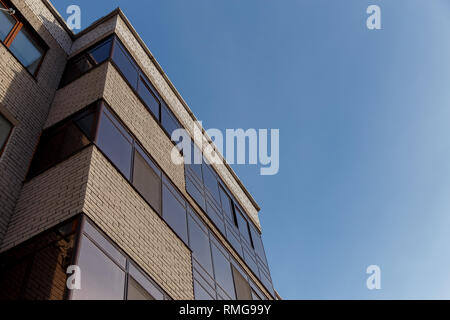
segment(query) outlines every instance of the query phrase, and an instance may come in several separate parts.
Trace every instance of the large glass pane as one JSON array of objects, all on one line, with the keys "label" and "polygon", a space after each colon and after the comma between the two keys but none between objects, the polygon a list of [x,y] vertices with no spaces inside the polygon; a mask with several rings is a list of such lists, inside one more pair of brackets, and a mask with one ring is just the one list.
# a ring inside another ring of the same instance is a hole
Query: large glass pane
[{"label": "large glass pane", "polygon": [[113,53],[113,60],[119,69],[132,87],[136,89],[137,87],[138,75],[138,71],[136,66],[134,62],[117,39],[116,39],[114,48]]},{"label": "large glass pane", "polygon": [[246,219],[244,218],[242,213],[240,209],[236,206],[235,207],[235,211],[238,224],[239,232],[240,230],[241,235],[248,244],[251,245],[251,239],[250,237],[248,223]]},{"label": "large glass pane", "polygon": [[208,215],[213,222],[224,235],[225,233],[225,225],[222,217],[223,217],[216,208],[216,206],[209,200],[207,200],[206,205],[206,211]]},{"label": "large glass pane", "polygon": [[213,271],[211,253],[210,242],[209,237],[207,233],[205,233],[205,225],[201,226],[197,224],[202,222],[197,221],[190,215],[188,215],[189,225],[189,233],[190,247],[192,251],[193,256],[210,275],[213,275]]},{"label": "large glass pane", "polygon": [[252,291],[250,286],[248,282],[247,281],[237,269],[233,266],[232,265],[232,270],[236,292],[236,299],[239,300],[252,300]]},{"label": "large glass pane", "polygon": [[261,236],[257,230],[252,226],[250,228],[255,251],[261,260],[266,265],[267,265],[267,261],[263,244],[261,237]]},{"label": "large glass pane", "polygon": [[130,263],[129,266],[129,273],[133,278],[145,291],[151,295],[153,299],[158,300],[164,300],[164,294],[163,294],[161,289],[159,288],[151,281],[139,270],[133,265],[135,264]]},{"label": "large glass pane", "polygon": [[124,175],[129,179],[130,179],[132,153],[132,145],[130,140],[124,134],[124,129],[120,128],[120,129],[114,124],[112,118],[111,120],[104,112],[101,117],[97,141],[98,146]]},{"label": "large glass pane", "polygon": [[181,204],[167,186],[164,183],[163,188],[163,218],[172,228],[185,243],[189,243],[188,242],[187,232],[186,209],[183,204]]},{"label": "large glass pane", "polygon": [[0,114],[0,151],[2,150],[9,136],[10,132],[12,128],[12,124],[4,117]]},{"label": "large glass pane", "polygon": [[90,50],[89,53],[91,57],[96,64],[100,64],[101,63],[110,57],[111,48],[112,44],[112,38],[109,38],[102,43]]},{"label": "large glass pane", "polygon": [[138,283],[131,277],[129,277],[128,282],[127,296],[127,300],[154,300],[154,298]]},{"label": "large glass pane", "polygon": [[151,88],[147,81],[141,77],[140,77],[138,89],[138,92],[140,96],[143,100],[148,108],[152,113],[159,121],[160,118],[160,105],[159,101],[153,93]]},{"label": "large glass pane", "polygon": [[[181,128],[181,126],[179,123],[172,114],[171,112],[163,101],[161,103],[161,123],[163,127],[169,135],[170,136],[171,136],[174,130]],[[179,141],[174,141],[177,142]]]},{"label": "large glass pane", "polygon": [[161,214],[161,179],[157,173],[153,170],[148,161],[144,157],[145,155],[136,149],[135,154],[134,163],[133,180],[133,184],[143,197],[147,200],[157,213]]},{"label": "large glass pane", "polygon": [[125,273],[83,234],[81,241],[78,263],[76,264],[80,267],[81,273],[81,290],[73,290],[72,300],[123,300],[124,296],[125,280]]},{"label": "large glass pane", "polygon": [[22,27],[10,46],[10,50],[25,67],[33,74],[35,73],[45,52],[44,48],[36,41],[30,32],[26,27]]},{"label": "large glass pane", "polygon": [[[4,41],[7,36],[10,32],[14,25],[15,25],[16,21],[13,17],[6,12],[2,11],[0,11],[0,41]],[[5,8],[0,2],[0,8],[5,9]]]},{"label": "large glass pane", "polygon": [[233,280],[231,268],[231,264],[221,251],[214,245],[212,245],[212,249],[214,266],[215,278],[217,282],[228,295],[233,299],[235,299],[235,296]]},{"label": "large glass pane", "polygon": [[197,300],[214,300],[214,298],[198,283],[195,279],[194,282],[194,299]]},{"label": "large glass pane", "polygon": [[202,209],[205,209],[205,198],[203,194],[200,190],[196,183],[195,183],[193,179],[186,175],[186,190],[189,194],[197,203]]},{"label": "large glass pane", "polygon": [[220,198],[222,202],[222,208],[229,220],[234,222],[233,211],[233,205],[231,202],[231,200],[227,193],[221,187],[219,188],[220,192]]},{"label": "large glass pane", "polygon": [[220,200],[219,189],[217,178],[214,172],[213,171],[212,167],[204,162],[203,165],[203,173],[204,183],[207,189],[217,203],[220,204]]}]

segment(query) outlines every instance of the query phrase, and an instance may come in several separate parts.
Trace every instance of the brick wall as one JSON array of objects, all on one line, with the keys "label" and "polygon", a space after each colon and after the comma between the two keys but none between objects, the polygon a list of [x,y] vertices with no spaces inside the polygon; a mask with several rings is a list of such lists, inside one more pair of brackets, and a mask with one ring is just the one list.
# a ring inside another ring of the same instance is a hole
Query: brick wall
[{"label": "brick wall", "polygon": [[[31,159],[45,120],[58,83],[66,62],[66,53],[48,30],[48,24],[44,25],[41,19],[33,12],[24,0],[20,1],[13,1],[22,14],[45,41],[49,47],[36,79],[32,76],[8,50],[4,45],[0,43],[0,104],[14,118],[17,123],[13,130],[9,141],[0,159],[0,244],[6,231],[23,183]],[[41,8],[39,4],[35,5]]]}]

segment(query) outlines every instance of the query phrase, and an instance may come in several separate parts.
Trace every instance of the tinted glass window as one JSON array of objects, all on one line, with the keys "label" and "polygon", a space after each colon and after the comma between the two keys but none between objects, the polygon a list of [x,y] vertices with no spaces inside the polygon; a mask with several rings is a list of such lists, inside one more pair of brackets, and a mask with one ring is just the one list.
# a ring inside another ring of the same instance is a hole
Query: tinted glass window
[{"label": "tinted glass window", "polygon": [[169,135],[170,136],[171,136],[173,131],[182,127],[172,114],[171,112],[163,101],[161,103],[161,123],[163,127]]},{"label": "tinted glass window", "polygon": [[3,148],[9,136],[10,132],[12,128],[12,124],[4,117],[0,114],[0,153]]},{"label": "tinted glass window", "polygon": [[[3,42],[12,29],[13,26],[15,25],[16,21],[13,17],[4,11],[0,11],[0,38]],[[0,2],[0,8],[5,9],[5,8]]]},{"label": "tinted glass window", "polygon": [[163,218],[172,228],[178,235],[182,239],[187,243],[187,232],[186,211],[185,207],[177,199],[174,195],[164,183],[163,190]]},{"label": "tinted glass window", "polygon": [[161,181],[160,177],[153,169],[150,165],[150,160],[143,152],[136,149],[135,153],[134,162],[133,180],[133,184],[136,188],[141,194],[151,205],[158,213],[161,213]]},{"label": "tinted glass window", "polygon": [[241,257],[243,255],[242,246],[240,241],[237,235],[236,236],[234,232],[232,232],[232,227],[231,229],[227,223],[227,238],[228,240],[232,246]]},{"label": "tinted glass window", "polygon": [[93,61],[97,64],[99,64],[109,58],[111,51],[112,42],[112,38],[110,38],[105,41],[89,51],[89,54]]},{"label": "tinted glass window", "polygon": [[221,199],[222,207],[225,212],[225,213],[230,220],[230,221],[234,221],[234,218],[232,204],[231,200],[227,193],[224,191],[222,187],[220,187],[220,195]]},{"label": "tinted glass window", "polygon": [[72,291],[72,299],[77,300],[123,300],[124,296],[125,278],[125,273],[96,246],[86,237],[86,236],[82,236],[79,254],[79,258],[77,264],[80,268],[82,272],[81,283],[81,289]]},{"label": "tinted glass window", "polygon": [[128,54],[118,40],[116,38],[112,58],[115,63],[124,76],[132,87],[136,89],[137,87],[138,75],[138,71],[136,66],[129,56]]},{"label": "tinted glass window", "polygon": [[213,271],[211,253],[209,237],[205,230],[206,227],[203,225],[199,225],[200,221],[196,221],[191,215],[188,215],[189,223],[189,231],[190,247],[193,253],[192,253],[195,258],[201,265],[206,271],[213,275]]},{"label": "tinted glass window", "polygon": [[129,263],[129,273],[136,282],[147,292],[155,299],[158,300],[164,300],[164,295],[161,290],[140,271],[131,263]]},{"label": "tinted glass window", "polygon": [[138,283],[131,277],[129,277],[128,280],[127,296],[127,300],[154,300],[154,298]]},{"label": "tinted glass window", "polygon": [[239,300],[252,300],[252,291],[250,286],[248,282],[247,281],[237,269],[233,266],[232,265],[232,270],[236,292],[236,299]]},{"label": "tinted glass window", "polygon": [[194,280],[194,299],[197,300],[214,300],[214,298],[200,285],[198,281]]},{"label": "tinted glass window", "polygon": [[220,199],[218,183],[216,176],[212,169],[210,165],[203,163],[203,173],[204,183],[207,189],[212,196],[215,201],[220,204]]},{"label": "tinted glass window", "polygon": [[192,142],[191,145],[191,159],[188,159],[189,167],[196,175],[199,180],[199,181],[203,182],[202,166],[203,160],[202,154],[198,147]]},{"label": "tinted glass window", "polygon": [[51,167],[64,160],[90,143],[90,141],[83,133],[79,126],[74,121],[68,121],[66,123],[52,129],[45,131],[42,135],[34,156],[30,169],[29,178]]},{"label": "tinted glass window", "polygon": [[124,175],[129,179],[130,175],[132,154],[132,146],[130,138],[123,128],[118,128],[111,118],[104,112],[103,112],[100,123],[97,141],[98,146]]},{"label": "tinted glass window", "polygon": [[196,183],[193,182],[195,181],[187,176],[186,177],[186,190],[192,197],[202,209],[205,209],[205,199],[203,194],[200,190]]},{"label": "tinted glass window", "polygon": [[255,251],[261,260],[267,265],[267,262],[263,244],[260,234],[253,228],[255,227],[250,227],[253,242]]},{"label": "tinted glass window", "polygon": [[239,208],[238,209],[235,205],[235,211],[239,229],[241,234],[245,240],[249,244],[251,244],[251,240],[248,227],[248,223],[246,219],[244,218],[242,213]]},{"label": "tinted glass window", "polygon": [[43,47],[37,42],[26,27],[22,27],[22,28],[14,39],[12,43],[9,47],[11,51],[17,58],[30,72],[34,74],[36,72],[45,51]]},{"label": "tinted glass window", "polygon": [[233,280],[230,262],[228,260],[220,250],[214,245],[212,245],[213,259],[214,265],[215,277],[217,282],[222,288],[231,298],[231,299],[235,299],[235,296]]},{"label": "tinted glass window", "polygon": [[214,206],[209,200],[205,203],[207,203],[206,207],[206,211],[208,215],[214,223],[223,234],[225,234],[225,231],[224,222],[222,218],[222,216],[216,208],[215,204]]},{"label": "tinted glass window", "polygon": [[160,118],[160,106],[159,101],[155,96],[150,88],[150,85],[147,84],[147,81],[140,77],[138,92],[140,96],[143,100],[148,108],[155,117],[159,120]]}]

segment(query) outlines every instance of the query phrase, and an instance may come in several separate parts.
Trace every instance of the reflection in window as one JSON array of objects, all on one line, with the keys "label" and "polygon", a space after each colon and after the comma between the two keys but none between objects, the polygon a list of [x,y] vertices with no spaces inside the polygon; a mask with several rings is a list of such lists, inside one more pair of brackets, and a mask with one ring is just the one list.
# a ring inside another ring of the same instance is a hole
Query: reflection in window
[{"label": "reflection in window", "polygon": [[132,156],[132,139],[122,126],[118,123],[108,111],[104,108],[100,121],[99,131],[97,141],[99,147],[122,173],[124,174],[126,178],[130,179],[131,164]]},{"label": "reflection in window", "polygon": [[161,123],[164,129],[165,129],[169,136],[171,136],[174,130],[181,128],[181,126],[174,116],[163,101],[162,100],[161,109]]},{"label": "reflection in window", "polygon": [[134,62],[128,54],[125,49],[119,41],[116,41],[114,47],[112,59],[127,80],[131,86],[135,89],[137,88],[138,74],[137,67]]},{"label": "reflection in window", "polygon": [[193,256],[210,275],[213,275],[213,271],[211,253],[210,242],[207,230],[205,226],[200,221],[196,221],[191,215],[188,215],[189,223],[189,231],[190,247],[192,251]]},{"label": "reflection in window", "polygon": [[[16,23],[16,19],[5,11],[0,11],[0,41],[4,41]],[[0,2],[0,8],[5,9],[5,8]]]},{"label": "reflection in window", "polygon": [[230,262],[228,260],[220,250],[213,244],[212,248],[214,268],[216,281],[227,294],[231,299],[235,299],[235,296],[233,280]]},{"label": "reflection in window", "polygon": [[144,78],[140,77],[139,81],[138,92],[139,96],[142,98],[148,108],[151,112],[158,120],[159,122],[160,116],[160,104],[158,100],[155,96],[151,87]]},{"label": "reflection in window", "polygon": [[234,282],[236,290],[236,299],[239,300],[252,300],[252,292],[251,288],[249,284],[242,274],[233,266],[232,265],[232,270]]},{"label": "reflection in window", "polygon": [[135,280],[131,277],[130,278],[129,276],[128,281],[127,300],[154,300],[154,298]]},{"label": "reflection in window", "polygon": [[30,31],[25,28],[22,28],[15,38],[11,45],[9,47],[11,51],[24,66],[33,74],[36,72],[45,51],[43,47],[39,45],[35,38],[31,35]]},{"label": "reflection in window", "polygon": [[64,160],[84,147],[90,144],[95,129],[96,117],[95,110],[89,109],[78,116],[52,128],[50,128],[43,132],[30,167],[28,179],[38,174]]},{"label": "reflection in window", "polygon": [[72,290],[72,300],[123,300],[124,296],[125,276],[125,272],[107,256],[89,239],[83,234],[80,245],[80,251],[77,265],[79,266],[82,272],[81,283],[81,290]]},{"label": "reflection in window", "polygon": [[12,129],[12,125],[4,116],[0,114],[0,155],[2,152]]},{"label": "reflection in window", "polygon": [[[2,10],[0,13],[0,38],[4,45],[9,48],[16,58],[33,74],[35,74],[42,60],[46,50],[46,46],[33,29],[26,25],[22,18],[19,19],[18,14],[10,15]],[[6,9],[4,5],[0,3],[0,9]]]},{"label": "reflection in window", "polygon": [[[163,186],[163,216],[164,220],[168,223],[180,238],[188,244],[187,232],[186,209],[182,203],[175,196],[171,191],[177,192],[171,187],[172,191],[169,188],[165,183]],[[181,198],[181,196],[178,197]]]},{"label": "reflection in window", "polygon": [[142,150],[141,148],[137,147],[135,153],[134,159],[133,174],[133,184],[140,193],[150,204],[157,213],[161,214],[161,183],[160,172],[156,173],[156,167],[153,163]]}]

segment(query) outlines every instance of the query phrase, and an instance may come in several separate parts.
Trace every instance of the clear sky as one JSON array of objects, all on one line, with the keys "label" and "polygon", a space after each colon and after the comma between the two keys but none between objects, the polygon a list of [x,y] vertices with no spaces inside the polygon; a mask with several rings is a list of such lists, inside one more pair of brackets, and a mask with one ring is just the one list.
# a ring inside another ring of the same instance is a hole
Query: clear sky
[{"label": "clear sky", "polygon": [[[262,208],[260,215],[264,240],[275,286],[284,299],[309,299],[450,298],[450,4],[448,0],[210,0],[155,0],[151,1],[99,0],[52,0],[64,17],[68,4],[81,5],[83,27],[120,6],[205,128],[280,128],[280,172],[274,176],[260,176],[258,166],[232,166]],[[372,4],[380,5],[382,14],[382,30],[370,31],[366,28],[366,8]],[[366,267],[373,264],[381,266],[381,290],[369,291],[366,287]]]}]

